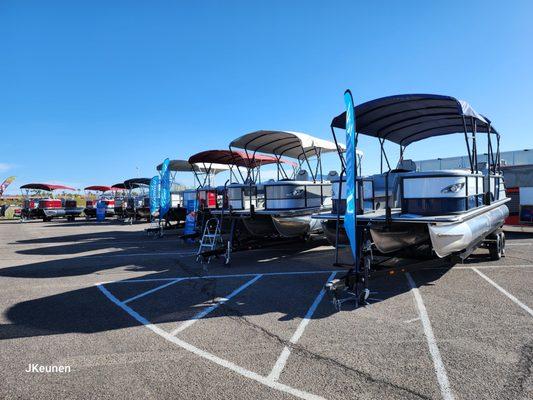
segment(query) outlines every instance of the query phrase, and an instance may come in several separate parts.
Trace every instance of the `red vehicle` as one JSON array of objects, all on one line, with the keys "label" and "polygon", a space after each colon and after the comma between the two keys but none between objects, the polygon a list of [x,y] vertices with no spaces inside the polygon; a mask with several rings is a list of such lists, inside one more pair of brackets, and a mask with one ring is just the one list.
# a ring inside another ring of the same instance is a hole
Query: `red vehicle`
[{"label": "red vehicle", "polygon": [[506,191],[507,195],[511,200],[508,205],[509,211],[509,215],[505,222],[506,225],[525,226],[533,226],[533,165],[529,164],[527,165],[520,165],[506,166],[502,167],[506,185]]},{"label": "red vehicle", "polygon": [[77,216],[83,211],[81,207],[77,207],[76,199],[58,199],[53,197],[53,191],[58,190],[62,190],[75,191],[76,189],[67,186],[41,183],[32,183],[21,186],[25,198],[21,213],[22,220],[31,219],[42,219],[44,222],[52,220],[52,218],[65,217],[70,221],[74,221]]}]

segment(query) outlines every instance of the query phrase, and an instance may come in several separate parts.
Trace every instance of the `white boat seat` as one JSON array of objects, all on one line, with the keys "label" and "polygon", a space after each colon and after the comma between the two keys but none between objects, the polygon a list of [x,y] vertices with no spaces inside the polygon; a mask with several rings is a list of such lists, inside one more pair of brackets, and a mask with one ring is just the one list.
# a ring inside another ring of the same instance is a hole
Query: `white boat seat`
[{"label": "white boat seat", "polygon": [[302,169],[302,170],[299,171],[296,177],[296,180],[301,181],[308,181],[309,179],[309,175],[307,171]]}]

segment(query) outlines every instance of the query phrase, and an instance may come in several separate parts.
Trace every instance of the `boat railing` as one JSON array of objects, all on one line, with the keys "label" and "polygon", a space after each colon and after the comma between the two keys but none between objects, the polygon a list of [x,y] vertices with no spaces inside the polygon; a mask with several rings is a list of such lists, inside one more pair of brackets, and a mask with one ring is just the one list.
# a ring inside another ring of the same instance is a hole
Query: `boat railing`
[{"label": "boat railing", "polygon": [[[374,183],[372,177],[358,177],[356,183],[357,214],[362,214],[374,211],[376,206],[375,201]],[[335,214],[344,215],[346,210],[346,180],[343,172],[340,177],[332,182],[332,213]]]},{"label": "boat railing", "polygon": [[271,184],[264,184],[265,190],[264,198],[265,210],[296,210],[310,208],[318,208],[326,204],[327,199],[331,199],[331,183],[320,183],[297,181],[288,181],[286,182]]},{"label": "boat railing", "polygon": [[481,206],[490,204],[505,197],[502,175],[487,175],[467,173],[453,173],[437,172],[429,173],[400,175],[398,183],[398,199],[402,214],[433,215],[460,214]]}]

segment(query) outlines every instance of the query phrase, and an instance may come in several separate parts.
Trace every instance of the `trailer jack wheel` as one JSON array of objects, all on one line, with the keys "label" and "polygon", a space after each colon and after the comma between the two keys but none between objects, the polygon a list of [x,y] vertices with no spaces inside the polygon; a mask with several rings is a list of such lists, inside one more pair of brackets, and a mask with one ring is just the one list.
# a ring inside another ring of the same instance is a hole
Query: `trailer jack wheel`
[{"label": "trailer jack wheel", "polygon": [[355,301],[355,308],[366,305],[370,292],[368,286],[371,258],[371,254],[370,253],[364,256],[360,266],[360,270],[356,272],[355,268],[351,269],[344,277],[333,279],[324,286],[329,295],[336,310],[340,311],[343,303],[349,301]]}]

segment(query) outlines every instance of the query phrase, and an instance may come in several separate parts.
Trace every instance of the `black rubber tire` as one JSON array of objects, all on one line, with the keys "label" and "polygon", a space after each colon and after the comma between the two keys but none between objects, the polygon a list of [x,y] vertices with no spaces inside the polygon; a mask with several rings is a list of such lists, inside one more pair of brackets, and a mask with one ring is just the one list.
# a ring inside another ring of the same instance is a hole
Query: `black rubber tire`
[{"label": "black rubber tire", "polygon": [[502,255],[502,237],[500,233],[498,233],[495,238],[495,242],[491,242],[489,249],[490,259],[493,261],[497,261],[501,259]]},{"label": "black rubber tire", "polygon": [[506,256],[505,251],[506,241],[505,234],[502,230],[501,235],[501,257],[505,257]]}]

